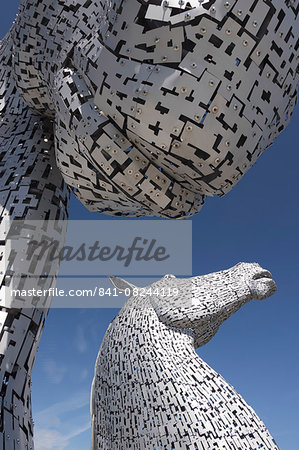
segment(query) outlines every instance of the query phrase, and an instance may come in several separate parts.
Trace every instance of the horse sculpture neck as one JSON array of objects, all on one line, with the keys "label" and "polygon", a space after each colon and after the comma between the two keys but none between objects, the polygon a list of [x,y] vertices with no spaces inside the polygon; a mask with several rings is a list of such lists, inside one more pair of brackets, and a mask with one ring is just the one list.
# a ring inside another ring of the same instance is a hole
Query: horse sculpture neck
[{"label": "horse sculpture neck", "polygon": [[[186,356],[186,350],[190,354],[196,355],[194,345],[194,335],[192,330],[181,330],[177,328],[168,326],[160,321],[152,306],[148,300],[140,297],[131,297],[125,306],[113,321],[106,335],[105,340],[117,341],[119,338],[118,349],[120,344],[128,351],[127,356],[128,359],[136,354],[145,356],[144,361],[152,361],[151,353],[154,347],[157,357],[162,361],[171,357],[174,361],[174,367],[177,361],[183,361]],[[117,331],[122,329],[123,334],[129,336],[122,345],[122,334]],[[141,367],[140,370],[146,370],[146,367]],[[181,346],[175,345],[181,341]],[[126,333],[123,332],[126,328]]]}]

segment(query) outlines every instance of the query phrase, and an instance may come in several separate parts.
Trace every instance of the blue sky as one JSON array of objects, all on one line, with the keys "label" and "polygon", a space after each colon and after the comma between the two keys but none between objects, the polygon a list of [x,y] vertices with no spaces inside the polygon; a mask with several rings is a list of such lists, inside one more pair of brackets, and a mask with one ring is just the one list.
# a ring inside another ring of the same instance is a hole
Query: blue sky
[{"label": "blue sky", "polygon": [[[277,294],[263,302],[252,301],[223,324],[216,336],[197,353],[238,390],[266,424],[282,449],[293,450],[298,448],[299,435],[297,406],[299,401],[298,374],[298,267],[298,228],[299,222],[298,203],[299,181],[298,173],[299,161],[298,127],[299,113],[297,108],[290,126],[262,156],[241,182],[224,198],[209,198],[200,213],[193,218],[193,274],[197,275],[227,268],[240,261],[257,262],[271,271],[278,287]],[[33,373],[32,398],[37,450],[79,450],[88,449],[90,445],[89,416],[89,394],[95,360],[103,334],[118,309],[97,309],[52,309],[47,320]],[[74,198],[71,203],[70,219],[104,220],[104,216],[86,211]],[[17,2],[11,0],[3,5],[0,20],[2,36],[9,27],[15,14]]]}]

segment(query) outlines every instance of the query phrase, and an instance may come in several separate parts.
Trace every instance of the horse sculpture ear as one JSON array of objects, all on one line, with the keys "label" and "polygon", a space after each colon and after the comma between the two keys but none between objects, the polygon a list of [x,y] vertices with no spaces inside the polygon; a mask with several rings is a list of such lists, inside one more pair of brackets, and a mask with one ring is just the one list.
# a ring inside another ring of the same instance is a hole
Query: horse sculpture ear
[{"label": "horse sculpture ear", "polygon": [[113,276],[109,276],[109,279],[115,288],[120,292],[124,292],[129,289],[130,293],[131,295],[132,293],[134,288],[137,288],[134,285],[118,277]]}]

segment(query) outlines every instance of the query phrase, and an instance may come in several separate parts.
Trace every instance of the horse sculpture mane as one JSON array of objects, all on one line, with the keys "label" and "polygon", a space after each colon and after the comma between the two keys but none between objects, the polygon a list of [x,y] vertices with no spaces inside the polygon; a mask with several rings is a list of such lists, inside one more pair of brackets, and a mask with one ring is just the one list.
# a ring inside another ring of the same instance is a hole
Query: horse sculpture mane
[{"label": "horse sculpture mane", "polygon": [[91,404],[93,435],[92,450],[148,449],[176,449],[185,448],[191,450],[253,448],[278,449],[277,445],[262,422],[239,394],[197,355],[195,348],[204,345],[215,335],[221,323],[252,298],[263,299],[274,293],[276,288],[270,274],[257,264],[240,263],[228,270],[188,279],[179,279],[169,275],[143,289],[132,286],[121,280],[112,278],[114,285],[121,290],[127,289],[132,295],[123,308],[110,325],[104,337],[96,363]]}]

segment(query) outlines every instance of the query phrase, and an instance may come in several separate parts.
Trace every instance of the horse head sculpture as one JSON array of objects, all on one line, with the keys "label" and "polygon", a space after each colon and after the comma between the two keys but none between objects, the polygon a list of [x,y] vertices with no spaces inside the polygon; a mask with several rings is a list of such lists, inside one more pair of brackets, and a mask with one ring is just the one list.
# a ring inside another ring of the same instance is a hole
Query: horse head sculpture
[{"label": "horse head sculpture", "polygon": [[91,404],[93,439],[92,450],[99,450],[131,448],[170,448],[175,449],[184,447],[192,449],[220,447],[227,449],[238,447],[279,449],[263,423],[236,390],[198,356],[194,349],[207,343],[216,333],[220,325],[243,305],[254,298],[262,300],[273,294],[277,289],[270,273],[257,264],[240,263],[230,269],[206,275],[189,278],[178,278],[168,275],[146,288],[138,288],[118,278],[111,278],[115,288],[132,295],[109,326],[104,338],[96,361]]}]

